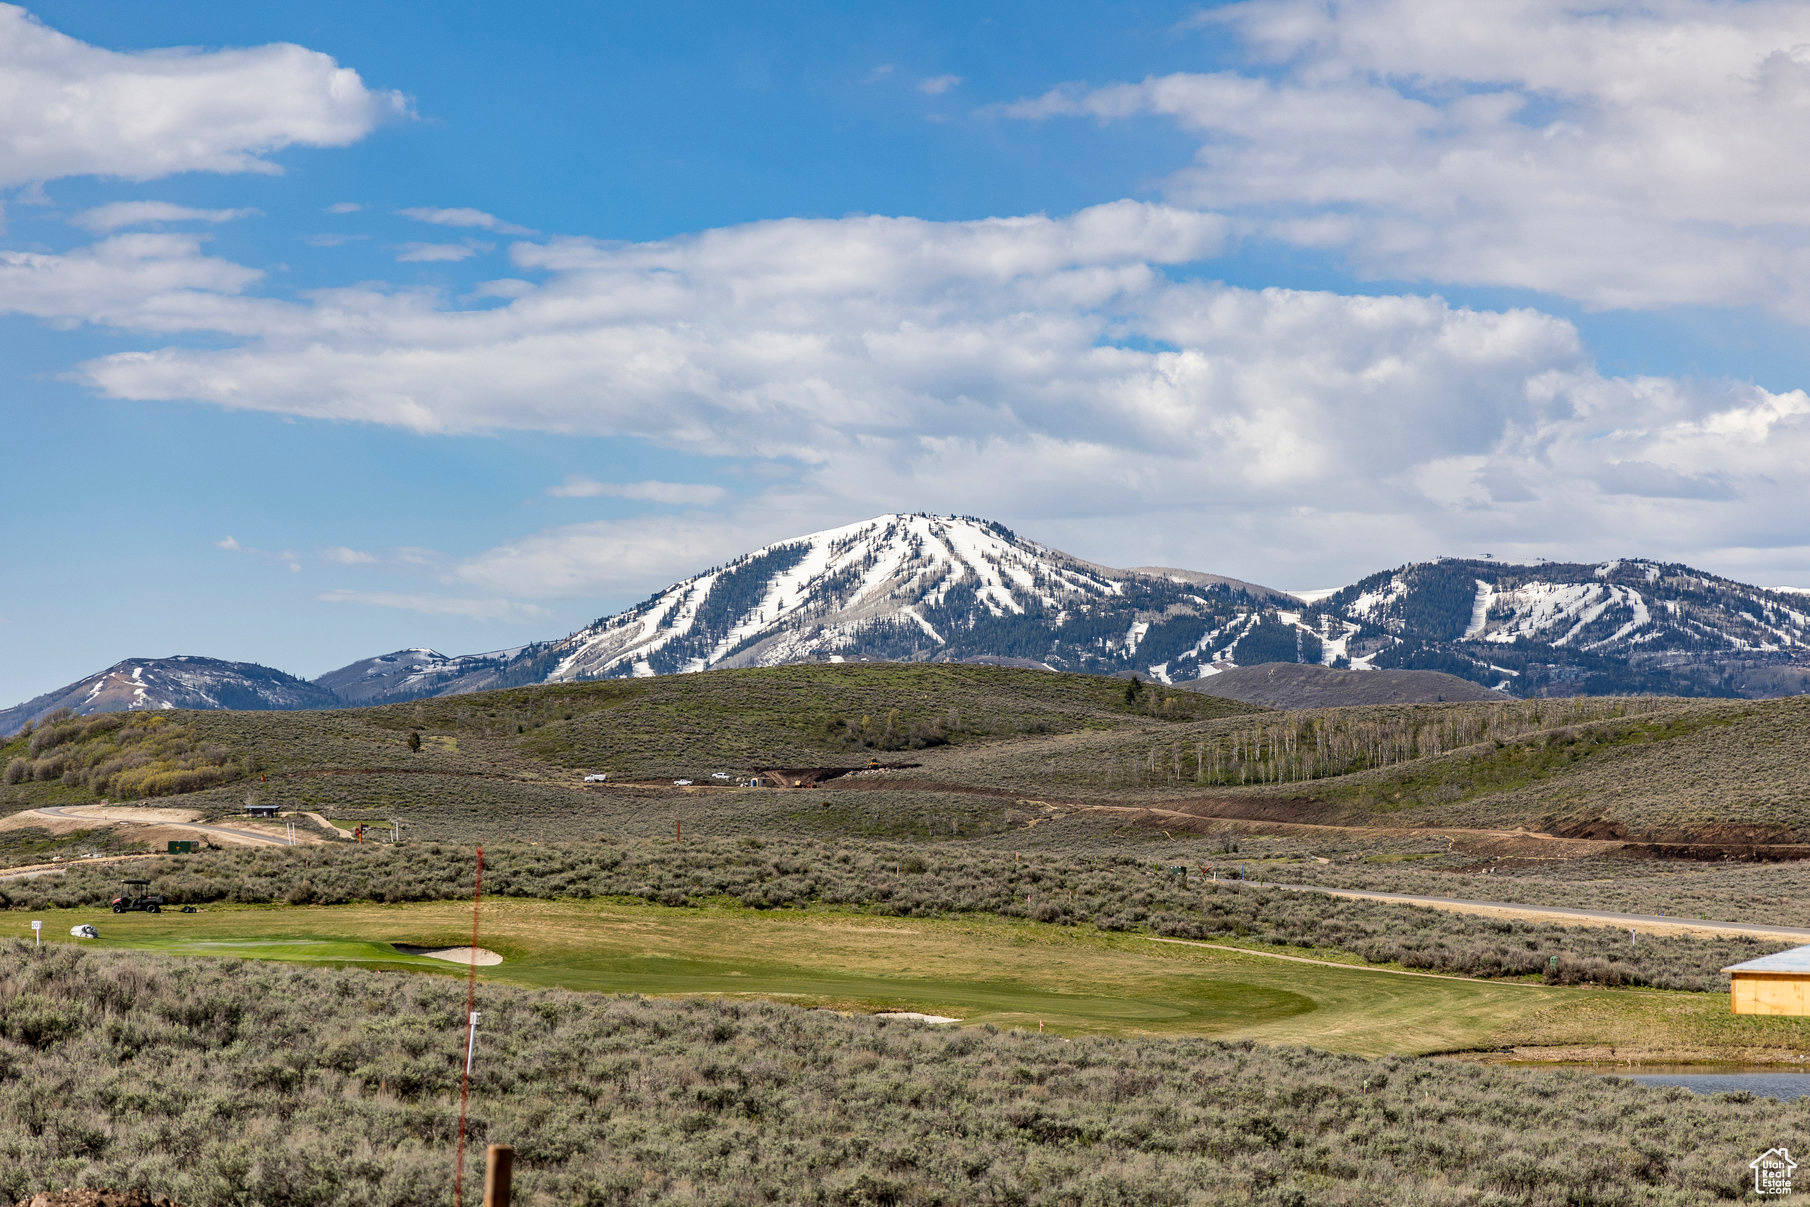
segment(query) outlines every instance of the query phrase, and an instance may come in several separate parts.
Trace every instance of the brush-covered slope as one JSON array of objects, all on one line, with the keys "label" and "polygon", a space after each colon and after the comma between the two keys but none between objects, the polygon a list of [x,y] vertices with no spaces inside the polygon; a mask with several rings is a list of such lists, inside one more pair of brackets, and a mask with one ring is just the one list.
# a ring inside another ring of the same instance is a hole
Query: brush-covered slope
[{"label": "brush-covered slope", "polygon": [[464,800],[505,799],[521,785],[579,786],[582,771],[603,771],[633,779],[737,777],[775,768],[862,768],[873,757],[917,762],[940,750],[1006,746],[1027,736],[1102,731],[1164,731],[1181,723],[1254,711],[1250,705],[1179,691],[1144,689],[1129,698],[1123,680],[963,664],[850,664],[718,670],[694,675],[544,685],[367,708],[300,712],[164,712],[120,718],[77,718],[40,725],[0,745],[0,813],[43,804],[80,803],[106,793],[118,801],[185,791],[179,778],[144,785],[116,774],[152,738],[180,734],[183,752],[203,752],[220,771],[208,786],[251,776],[268,800],[306,803],[316,778],[354,786],[373,801],[425,793]]},{"label": "brush-covered slope", "polygon": [[1503,700],[1505,695],[1466,679],[1436,671],[1412,670],[1353,670],[1294,663],[1267,663],[1236,668],[1182,685],[1209,695],[1282,709],[1307,709],[1392,704]]}]

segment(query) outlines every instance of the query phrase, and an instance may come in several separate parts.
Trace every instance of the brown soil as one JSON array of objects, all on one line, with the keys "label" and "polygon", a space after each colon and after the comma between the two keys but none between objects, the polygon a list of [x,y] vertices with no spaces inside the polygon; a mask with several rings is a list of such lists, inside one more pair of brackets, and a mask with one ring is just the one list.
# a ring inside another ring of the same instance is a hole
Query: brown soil
[{"label": "brown soil", "polygon": [[140,1190],[84,1189],[67,1189],[55,1192],[42,1192],[20,1202],[16,1207],[182,1207],[174,1201],[164,1196],[153,1196]]},{"label": "brown soil", "polygon": [[[147,808],[132,806],[78,806],[59,816],[28,809],[0,819],[0,830],[37,829],[56,835],[105,829],[118,831],[126,839],[155,847],[164,847],[170,841],[200,841],[217,846],[267,845],[241,835],[200,828],[194,810]],[[205,824],[281,840],[288,836],[284,822],[263,822],[234,815]],[[310,844],[323,841],[316,833],[298,827],[297,843]]]}]

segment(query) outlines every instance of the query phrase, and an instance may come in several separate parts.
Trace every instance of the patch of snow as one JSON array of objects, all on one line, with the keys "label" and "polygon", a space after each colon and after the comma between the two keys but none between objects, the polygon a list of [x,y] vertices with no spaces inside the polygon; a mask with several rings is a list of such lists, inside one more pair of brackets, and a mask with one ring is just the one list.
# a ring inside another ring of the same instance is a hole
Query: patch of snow
[{"label": "patch of snow", "polygon": [[1640,593],[1630,588],[1625,592],[1624,601],[1631,610],[1631,619],[1621,626],[1609,637],[1586,645],[1584,649],[1593,650],[1619,643],[1649,624],[1651,618],[1649,609]]},{"label": "patch of snow", "polygon": [[1404,576],[1397,574],[1382,589],[1363,592],[1345,608],[1347,615],[1377,624],[1379,614],[1386,611],[1390,604],[1405,597],[1409,590]]},{"label": "patch of snow", "polygon": [[1462,635],[1462,639],[1469,640],[1477,638],[1484,632],[1488,619],[1489,608],[1494,599],[1496,592],[1494,584],[1486,580],[1475,579],[1476,590],[1469,624]]},{"label": "patch of snow", "polygon": [[1305,604],[1311,605],[1319,602],[1335,594],[1343,588],[1333,588],[1313,589],[1287,592]]}]

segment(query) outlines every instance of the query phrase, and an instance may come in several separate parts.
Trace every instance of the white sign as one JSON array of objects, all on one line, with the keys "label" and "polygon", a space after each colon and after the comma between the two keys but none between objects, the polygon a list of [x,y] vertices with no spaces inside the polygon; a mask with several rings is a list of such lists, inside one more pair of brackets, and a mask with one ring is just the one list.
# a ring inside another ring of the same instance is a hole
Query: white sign
[{"label": "white sign", "polygon": [[37,945],[41,947],[41,933],[43,924],[41,920],[32,920],[31,925]]},{"label": "white sign", "polygon": [[482,1012],[471,1012],[469,1018],[468,1048],[465,1071],[468,1078],[472,1068],[472,1063],[475,1052],[475,1042],[477,1029]]},{"label": "white sign", "polygon": [[1767,1150],[1749,1164],[1754,1172],[1754,1189],[1756,1194],[1771,1196],[1791,1194],[1792,1188],[1792,1171],[1798,1166],[1787,1149],[1781,1147]]}]

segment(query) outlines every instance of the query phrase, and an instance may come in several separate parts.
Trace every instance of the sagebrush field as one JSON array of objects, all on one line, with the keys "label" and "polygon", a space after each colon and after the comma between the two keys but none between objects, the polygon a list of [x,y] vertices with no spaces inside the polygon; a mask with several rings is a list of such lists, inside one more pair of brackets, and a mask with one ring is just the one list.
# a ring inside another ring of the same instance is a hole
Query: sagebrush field
[{"label": "sagebrush field", "polygon": [[[517,1201],[537,1207],[572,1204],[1235,1204],[1711,1203],[1739,1197],[1750,1158],[1810,1120],[1803,1105],[1655,1090],[1584,1073],[1538,1073],[1399,1058],[1374,1061],[1307,1050],[1188,1040],[1079,1039],[989,1028],[940,1029],[761,1002],[639,999],[487,985],[472,1101],[473,1141],[515,1145]],[[460,980],[227,960],[190,960],[14,944],[0,959],[0,1197],[16,1199],[49,1185],[153,1185],[191,1207],[292,1204],[314,1207],[420,1207],[447,1202],[458,1103],[464,987]]]}]

